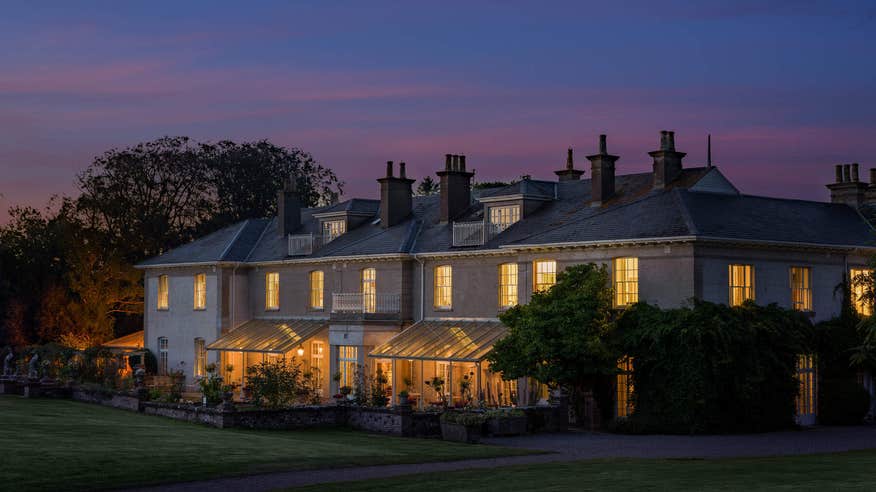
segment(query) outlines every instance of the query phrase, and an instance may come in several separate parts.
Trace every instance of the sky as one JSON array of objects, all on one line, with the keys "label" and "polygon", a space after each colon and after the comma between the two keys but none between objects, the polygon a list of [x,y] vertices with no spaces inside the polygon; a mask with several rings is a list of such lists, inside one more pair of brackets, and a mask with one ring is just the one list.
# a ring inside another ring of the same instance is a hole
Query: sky
[{"label": "sky", "polygon": [[686,152],[685,167],[705,164],[707,134],[712,134],[713,162],[745,193],[824,201],[835,163],[859,162],[864,170],[876,166],[876,1],[745,1],[723,2],[665,0],[611,2],[558,1],[428,2],[220,2],[7,2],[0,22],[0,225],[8,219],[6,208],[15,205],[45,206],[52,194],[76,195],[75,177],[103,152],[172,134],[207,141],[265,139],[309,152],[346,182],[345,197],[375,197],[386,160],[407,161],[408,175],[417,179],[441,169],[445,153],[465,154],[479,181],[506,180],[525,174],[549,180],[564,165],[567,147],[575,148],[577,167],[590,171],[585,156],[597,150],[598,134],[608,134],[608,152],[619,155],[618,174],[651,170],[647,152],[658,148],[660,130],[675,130],[678,150]]}]

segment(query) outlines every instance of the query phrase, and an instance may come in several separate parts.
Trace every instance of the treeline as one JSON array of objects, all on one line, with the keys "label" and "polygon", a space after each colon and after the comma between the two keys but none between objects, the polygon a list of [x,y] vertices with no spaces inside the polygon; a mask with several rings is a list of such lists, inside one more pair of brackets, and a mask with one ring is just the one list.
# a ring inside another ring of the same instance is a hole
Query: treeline
[{"label": "treeline", "polygon": [[78,348],[88,347],[142,327],[143,293],[141,273],[132,267],[137,262],[244,219],[269,216],[276,212],[276,191],[293,176],[305,207],[336,202],[344,186],[332,171],[317,163],[310,154],[298,149],[278,146],[267,141],[245,142],[197,142],[185,137],[167,137],[121,149],[113,149],[95,158],[89,167],[76,178],[78,197],[53,197],[43,211],[32,207],[11,207],[9,224],[0,228],[0,346],[55,342]]}]

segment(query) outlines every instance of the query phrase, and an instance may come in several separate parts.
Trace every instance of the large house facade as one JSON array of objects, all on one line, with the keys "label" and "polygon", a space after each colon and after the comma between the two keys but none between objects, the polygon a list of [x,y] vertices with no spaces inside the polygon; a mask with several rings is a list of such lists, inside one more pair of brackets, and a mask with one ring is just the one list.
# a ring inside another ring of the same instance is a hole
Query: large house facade
[{"label": "large house facade", "polygon": [[243,221],[139,264],[145,275],[144,344],[158,357],[160,370],[182,369],[190,379],[203,374],[208,361],[232,368],[225,376],[244,384],[246,366],[277,357],[294,358],[317,373],[325,397],[354,384],[357,370],[387,373],[393,402],[401,389],[423,406],[439,396],[426,382],[437,376],[446,382],[443,390],[448,401],[463,400],[466,380],[474,397],[494,406],[543,398],[537,385],[500,380],[483,358],[507,331],[497,316],[511,306],[527,302],[534,291],[550,288],[559,272],[571,265],[590,262],[608,265],[618,308],[641,300],[664,307],[680,307],[694,298],[735,305],[747,299],[803,310],[816,322],[838,315],[842,304],[834,289],[845,277],[865,268],[876,242],[863,212],[876,200],[876,173],[871,185],[858,180],[858,164],[837,166],[835,183],[830,184],[831,203],[743,195],[715,166],[685,167],[684,153],[676,150],[673,132],[661,132],[659,148],[651,153],[652,173],[616,174],[618,157],[608,153],[604,135],[595,154],[589,155],[589,180],[573,163],[572,149],[556,181],[525,179],[504,187],[474,190],[464,156],[446,155],[437,195],[415,197],[404,164],[387,163],[385,175],[379,179],[380,200],[353,199],[325,207],[302,208],[293,185],[279,192],[277,217]]}]

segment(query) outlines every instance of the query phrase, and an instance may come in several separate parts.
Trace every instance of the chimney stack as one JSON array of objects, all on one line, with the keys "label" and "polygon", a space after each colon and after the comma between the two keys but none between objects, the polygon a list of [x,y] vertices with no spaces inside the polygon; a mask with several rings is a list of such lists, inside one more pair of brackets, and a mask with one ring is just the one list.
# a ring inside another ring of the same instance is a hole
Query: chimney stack
[{"label": "chimney stack", "polygon": [[555,173],[558,177],[560,182],[567,181],[575,181],[580,180],[581,175],[585,174],[583,170],[578,170],[574,168],[573,153],[573,149],[569,148],[567,152],[567,159],[565,168],[561,170],[555,171]]},{"label": "chimney stack", "polygon": [[464,155],[445,154],[445,169],[436,173],[440,180],[440,222],[445,223],[450,222],[465,211],[471,205],[471,180],[475,173],[466,171],[466,159]]},{"label": "chimney stack", "polygon": [[844,203],[856,209],[868,202],[872,202],[876,196],[876,169],[871,169],[871,182],[869,186],[859,180],[859,165],[856,163],[852,164],[839,164],[835,166],[835,176],[836,182],[825,186],[830,190],[831,199],[831,203]]},{"label": "chimney stack", "polygon": [[664,189],[682,173],[682,159],[686,154],[682,152],[677,152],[675,148],[674,131],[660,131],[660,150],[649,152],[649,154],[653,159],[653,185],[654,189]]},{"label": "chimney stack", "polygon": [[301,226],[301,204],[299,195],[297,191],[297,186],[294,177],[290,177],[285,184],[282,190],[278,192],[278,204],[277,208],[278,232],[281,237],[285,237],[295,232]]},{"label": "chimney stack", "polygon": [[591,162],[591,207],[599,207],[614,195],[615,187],[615,163],[619,158],[619,156],[611,155],[607,153],[607,148],[606,135],[599,135],[599,153],[587,157]]},{"label": "chimney stack", "polygon": [[406,178],[406,166],[404,162],[399,162],[399,177],[393,176],[393,161],[388,161],[386,165],[386,176],[377,180],[380,184],[380,209],[381,227],[388,228],[405,220],[412,213],[412,185],[414,180]]}]

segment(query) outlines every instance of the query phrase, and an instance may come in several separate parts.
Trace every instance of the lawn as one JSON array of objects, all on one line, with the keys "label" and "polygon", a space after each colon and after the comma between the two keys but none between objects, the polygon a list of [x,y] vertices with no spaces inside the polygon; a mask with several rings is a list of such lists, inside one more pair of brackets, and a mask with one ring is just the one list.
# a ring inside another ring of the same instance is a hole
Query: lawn
[{"label": "lawn", "polygon": [[618,459],[506,467],[489,470],[473,470],[416,475],[398,478],[331,484],[294,489],[298,491],[340,491],[349,492],[372,491],[389,492],[410,490],[414,483],[416,492],[477,491],[540,491],[593,490],[607,491],[666,490],[725,490],[730,491],[785,490],[797,492],[803,490],[876,490],[876,450],[844,453],[770,458],[698,460],[640,460]]},{"label": "lawn", "polygon": [[190,480],[282,470],[438,461],[524,454],[524,451],[490,446],[457,444],[436,440],[387,437],[346,430],[252,431],[213,428],[66,400],[30,399],[0,395],[0,488],[56,490],[94,489]]}]

